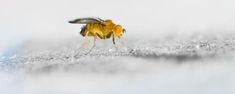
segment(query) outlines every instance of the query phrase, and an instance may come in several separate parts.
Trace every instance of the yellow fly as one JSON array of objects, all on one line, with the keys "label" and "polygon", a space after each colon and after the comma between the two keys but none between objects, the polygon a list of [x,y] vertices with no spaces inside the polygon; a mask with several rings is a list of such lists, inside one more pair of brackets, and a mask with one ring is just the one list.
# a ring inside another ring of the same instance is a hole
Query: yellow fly
[{"label": "yellow fly", "polygon": [[112,20],[106,19],[108,20],[103,20],[99,18],[79,18],[77,19],[76,19],[69,21],[69,23],[74,24],[84,24],[86,25],[82,27],[80,33],[83,37],[91,36],[94,37],[94,45],[92,46],[95,46],[95,43],[97,38],[104,39],[108,39],[112,37],[114,46],[115,44],[115,38],[121,38],[122,34],[126,31],[125,30],[121,25],[115,24]]}]

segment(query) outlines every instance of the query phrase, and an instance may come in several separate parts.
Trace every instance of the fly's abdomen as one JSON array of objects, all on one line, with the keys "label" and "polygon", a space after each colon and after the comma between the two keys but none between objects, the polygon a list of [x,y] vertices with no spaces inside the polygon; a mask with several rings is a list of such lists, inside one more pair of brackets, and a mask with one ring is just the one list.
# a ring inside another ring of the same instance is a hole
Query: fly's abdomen
[{"label": "fly's abdomen", "polygon": [[101,39],[105,39],[110,38],[113,33],[112,30],[112,28],[110,28],[101,24],[93,23],[89,23],[91,24],[88,24],[82,28],[81,32],[79,33],[83,36],[96,36],[100,38]]},{"label": "fly's abdomen", "polygon": [[97,36],[102,39],[106,38],[104,36],[103,29],[104,31],[103,27],[104,28],[102,24],[98,24],[90,23],[92,24],[87,24],[86,27],[86,31],[90,32],[88,34],[88,36]]},{"label": "fly's abdomen", "polygon": [[81,29],[80,34],[84,37],[86,34],[86,26],[83,26]]}]

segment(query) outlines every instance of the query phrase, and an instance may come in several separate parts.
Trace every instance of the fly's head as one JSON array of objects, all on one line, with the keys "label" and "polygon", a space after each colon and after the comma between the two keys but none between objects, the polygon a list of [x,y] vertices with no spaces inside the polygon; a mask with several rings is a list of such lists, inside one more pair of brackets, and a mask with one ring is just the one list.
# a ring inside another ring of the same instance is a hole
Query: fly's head
[{"label": "fly's head", "polygon": [[114,35],[119,38],[123,35],[124,31],[125,32],[127,31],[120,25],[116,25],[114,29],[114,33],[116,33]]}]

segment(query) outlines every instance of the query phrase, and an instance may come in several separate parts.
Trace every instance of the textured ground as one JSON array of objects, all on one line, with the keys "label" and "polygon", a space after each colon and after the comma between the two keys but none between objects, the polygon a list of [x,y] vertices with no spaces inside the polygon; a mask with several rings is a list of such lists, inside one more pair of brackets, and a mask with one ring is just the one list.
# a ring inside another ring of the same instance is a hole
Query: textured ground
[{"label": "textured ground", "polygon": [[208,38],[181,40],[151,40],[147,41],[126,40],[126,45],[120,45],[116,48],[112,46],[110,41],[98,41],[97,46],[88,54],[86,54],[91,46],[92,45],[88,45],[84,48],[80,48],[79,45],[81,41],[77,39],[72,39],[62,42],[53,44],[53,42],[38,42],[32,41],[26,42],[22,45],[14,48],[16,53],[9,52],[9,54],[1,57],[0,66],[1,64],[0,80],[1,84],[0,91],[6,94],[89,94],[154,94],[158,93],[165,94],[222,94],[220,93],[231,94],[235,93],[234,87],[235,71],[235,56],[234,52],[235,48],[235,41],[233,37],[227,38]]}]

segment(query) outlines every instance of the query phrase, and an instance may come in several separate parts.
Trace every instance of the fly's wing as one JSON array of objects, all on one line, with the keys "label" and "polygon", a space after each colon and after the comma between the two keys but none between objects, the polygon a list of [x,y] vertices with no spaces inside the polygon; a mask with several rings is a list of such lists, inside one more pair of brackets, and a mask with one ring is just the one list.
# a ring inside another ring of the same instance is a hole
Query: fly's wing
[{"label": "fly's wing", "polygon": [[82,24],[95,23],[102,23],[105,21],[99,18],[78,18],[70,21],[69,22],[69,23],[74,24]]}]

